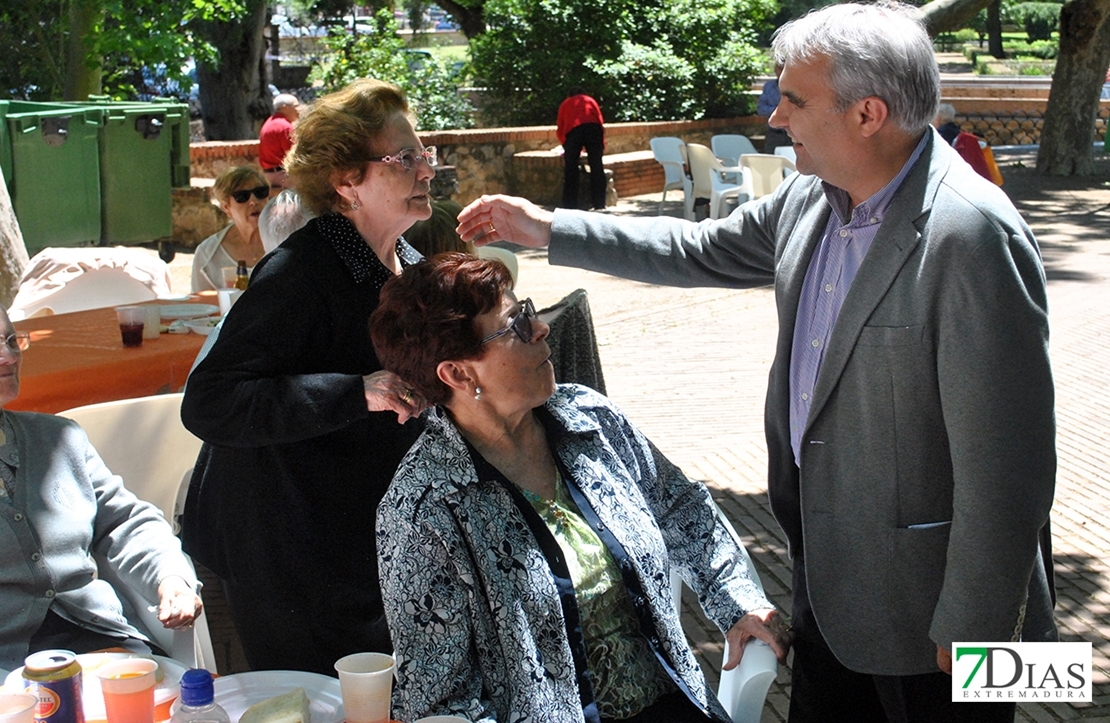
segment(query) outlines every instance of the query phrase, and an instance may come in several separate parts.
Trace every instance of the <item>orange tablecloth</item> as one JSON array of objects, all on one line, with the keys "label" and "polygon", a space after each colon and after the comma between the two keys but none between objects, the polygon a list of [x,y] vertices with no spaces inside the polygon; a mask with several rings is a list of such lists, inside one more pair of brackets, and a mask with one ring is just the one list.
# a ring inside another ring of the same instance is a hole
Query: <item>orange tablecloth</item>
[{"label": "orange tablecloth", "polygon": [[[184,386],[188,373],[205,337],[191,332],[187,334],[161,334],[158,339],[145,339],[141,347],[124,348],[113,307],[78,312],[29,319],[13,323],[16,330],[31,332],[31,346],[23,355],[20,396],[5,407],[9,409],[53,413],[83,405],[178,391]],[[215,305],[215,294],[209,297],[197,297],[192,300]]]}]

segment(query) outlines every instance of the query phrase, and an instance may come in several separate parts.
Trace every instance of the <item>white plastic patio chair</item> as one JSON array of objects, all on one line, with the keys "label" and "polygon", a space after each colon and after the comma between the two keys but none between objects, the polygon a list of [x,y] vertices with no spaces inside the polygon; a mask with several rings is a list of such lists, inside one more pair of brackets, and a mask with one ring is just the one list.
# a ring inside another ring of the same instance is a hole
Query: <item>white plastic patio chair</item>
[{"label": "white plastic patio chair", "polygon": [[664,186],[658,212],[662,213],[663,206],[668,190],[683,188],[684,196],[688,198],[687,188],[690,184],[686,171],[685,143],[677,137],[657,137],[650,140],[650,144],[655,160],[663,166],[665,174]]},{"label": "white plastic patio chair", "polygon": [[[177,519],[183,507],[191,472],[201,446],[201,441],[185,429],[180,419],[181,393],[122,400],[78,407],[58,413],[81,424],[93,446],[113,473],[122,476],[126,488],[140,498],[157,506],[177,533]],[[124,599],[126,616],[142,629],[174,659],[190,667],[202,667],[216,673],[216,662],[206,617],[203,611],[191,628],[174,630],[164,628],[150,609],[158,600],[147,600],[137,591],[121,582],[108,566],[99,561],[101,575],[111,583]]]},{"label": "white plastic patio chair", "polygon": [[752,198],[759,198],[772,193],[781,184],[788,172],[793,171],[795,167],[793,161],[783,156],[774,154],[745,154],[740,157],[739,165],[750,171]]},{"label": "white plastic patio chair", "polygon": [[693,183],[693,195],[695,199],[705,198],[709,200],[708,218],[715,219],[720,218],[725,207],[725,200],[736,199],[737,203],[743,203],[752,197],[752,188],[745,168],[742,183],[731,183],[722,178],[725,174],[724,167],[709,148],[702,144],[687,144],[690,171]]},{"label": "white plastic patio chair", "polygon": [[30,318],[46,315],[68,313],[90,309],[149,301],[156,298],[156,293],[149,287],[118,268],[102,268],[87,271],[75,277],[52,294],[19,308],[13,307],[13,318]]},{"label": "white plastic patio chair", "polygon": [[754,145],[746,136],[735,134],[722,134],[712,136],[710,145],[714,155],[720,159],[725,166],[737,166],[740,155],[759,153]]},{"label": "white plastic patio chair", "polygon": [[[778,672],[777,658],[768,644],[756,639],[751,639],[746,644],[738,667],[728,671],[722,669],[717,692],[718,699],[735,723],[759,723],[768,691]],[[728,519],[714,502],[717,516],[741,550],[753,581],[762,592],[763,587],[757,571],[741,539]],[[671,572],[671,592],[676,609],[681,615],[681,597],[683,582],[676,572]],[[729,650],[726,640],[723,662],[728,660]]]}]

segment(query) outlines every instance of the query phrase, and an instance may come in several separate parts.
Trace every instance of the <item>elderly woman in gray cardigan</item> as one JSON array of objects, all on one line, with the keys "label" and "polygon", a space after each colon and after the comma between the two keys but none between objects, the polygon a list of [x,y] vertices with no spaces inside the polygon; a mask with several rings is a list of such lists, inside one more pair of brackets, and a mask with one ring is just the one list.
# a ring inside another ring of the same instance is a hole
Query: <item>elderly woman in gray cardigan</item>
[{"label": "elderly woman in gray cardigan", "polygon": [[30,652],[58,647],[79,653],[116,646],[138,652],[160,652],[124,617],[121,600],[110,584],[98,577],[94,555],[106,560],[125,582],[143,592],[147,599],[159,601],[158,619],[170,628],[189,625],[202,610],[196,577],[168,523],[154,506],[139,500],[107,468],[77,423],[51,415],[2,409],[18,396],[22,352],[30,345],[26,332],[16,333],[6,313],[0,307],[0,668],[17,668]]}]

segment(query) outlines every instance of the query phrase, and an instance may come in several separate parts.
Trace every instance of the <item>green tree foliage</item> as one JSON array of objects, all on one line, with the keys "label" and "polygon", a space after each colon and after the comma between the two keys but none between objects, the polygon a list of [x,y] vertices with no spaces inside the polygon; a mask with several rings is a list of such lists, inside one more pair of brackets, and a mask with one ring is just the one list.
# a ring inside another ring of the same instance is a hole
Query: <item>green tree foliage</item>
[{"label": "green tree foliage", "polygon": [[[66,88],[74,86],[73,77],[82,73],[96,75],[105,93],[121,99],[133,96],[140,82],[139,69],[143,67],[163,69],[166,77],[176,81],[187,91],[192,81],[181,71],[187,59],[213,60],[213,47],[196,36],[192,24],[201,20],[231,21],[244,10],[240,0],[16,0],[12,3],[0,3],[0,47],[6,49],[0,55],[0,96],[33,100],[54,100],[62,97]],[[71,24],[75,6],[85,11],[82,25]],[[84,52],[70,53],[72,45],[82,42]]]},{"label": "green tree foliage", "polygon": [[1058,29],[1062,4],[1052,2],[1023,2],[1011,5],[1005,8],[1007,20],[1023,28],[1030,42],[1041,40],[1050,40],[1054,32]]},{"label": "green tree foliage", "polygon": [[761,70],[762,59],[752,45],[777,6],[774,0],[487,0],[483,9],[488,31],[472,40],[472,61],[476,75],[490,95],[485,111],[499,124],[549,124],[570,85],[583,85],[598,99],[608,120],[656,120],[729,116],[748,112],[750,102],[746,92],[751,77]]},{"label": "green tree foliage", "polygon": [[357,78],[370,77],[396,84],[404,90],[416,112],[420,129],[429,130],[468,128],[474,126],[473,109],[467,100],[459,95],[454,77],[441,61],[429,54],[408,52],[397,33],[398,29],[391,10],[381,10],[373,18],[374,32],[358,35],[342,32],[331,33],[326,42],[332,52],[331,57],[315,69],[310,77],[322,81],[326,92],[338,90]]}]

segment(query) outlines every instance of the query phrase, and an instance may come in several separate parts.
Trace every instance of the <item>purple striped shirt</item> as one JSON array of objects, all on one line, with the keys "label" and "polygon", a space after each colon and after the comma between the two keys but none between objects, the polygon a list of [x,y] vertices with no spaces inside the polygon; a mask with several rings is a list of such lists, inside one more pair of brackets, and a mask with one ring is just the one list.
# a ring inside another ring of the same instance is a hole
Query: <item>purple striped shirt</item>
[{"label": "purple striped shirt", "polygon": [[825,195],[832,209],[822,240],[813,254],[804,281],[797,313],[790,364],[790,410],[791,442],[796,464],[800,465],[800,453],[802,434],[808,418],[812,397],[827,345],[846,296],[859,269],[878,231],[893,198],[924,149],[930,133],[926,133],[898,174],[884,188],[852,210],[847,192],[831,185],[823,183]]}]

